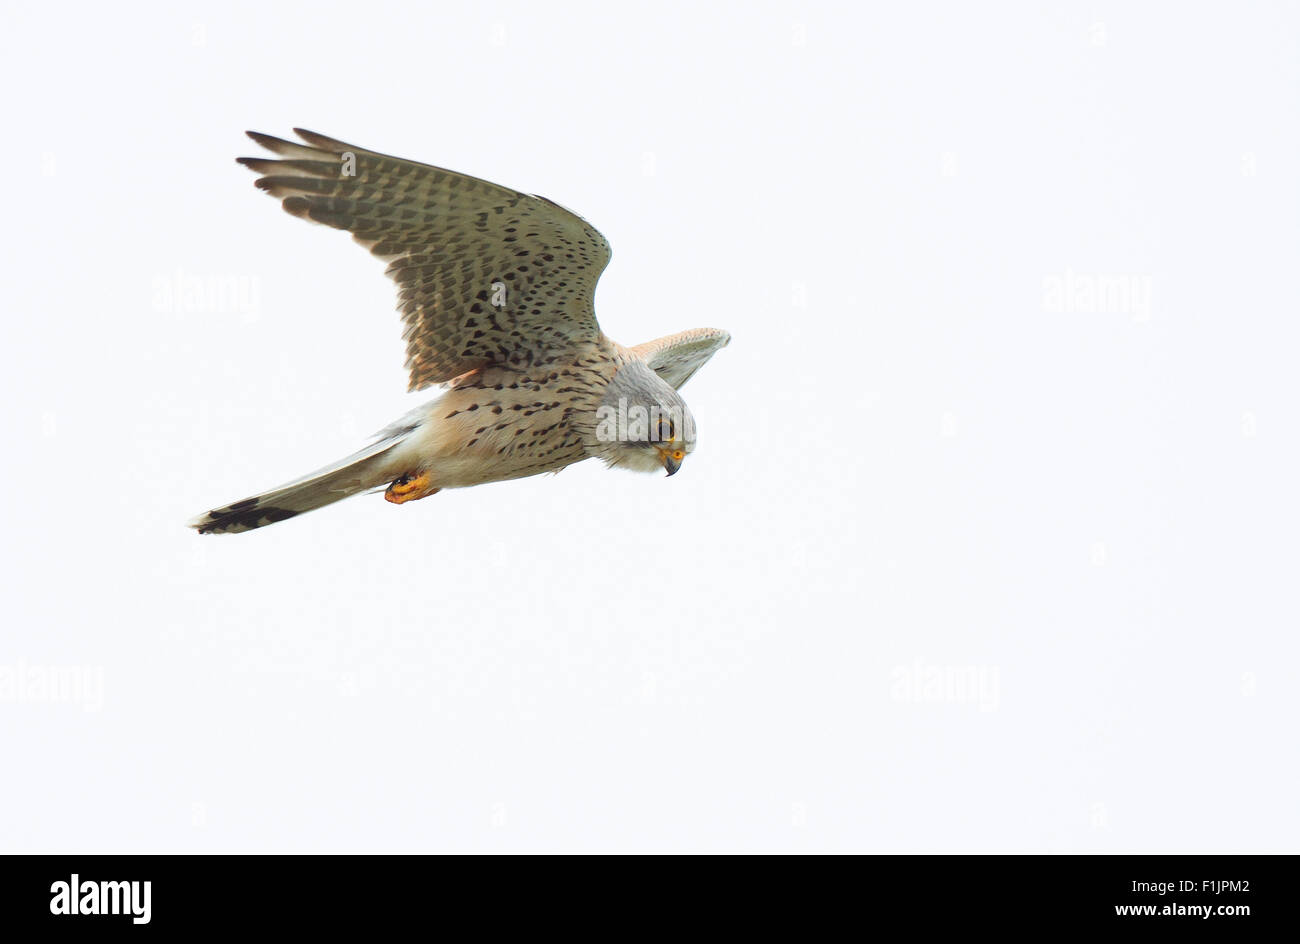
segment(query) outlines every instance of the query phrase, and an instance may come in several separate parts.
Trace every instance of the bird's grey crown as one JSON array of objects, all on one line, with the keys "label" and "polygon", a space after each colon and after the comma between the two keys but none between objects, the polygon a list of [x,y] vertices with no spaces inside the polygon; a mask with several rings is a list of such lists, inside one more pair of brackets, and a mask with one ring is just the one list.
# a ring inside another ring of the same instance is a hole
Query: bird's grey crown
[{"label": "bird's grey crown", "polygon": [[[601,405],[616,410],[628,410],[638,406],[672,423],[674,434],[692,442],[695,434],[693,418],[682,397],[674,387],[667,383],[652,369],[642,361],[633,361],[624,365],[616,372],[605,393]],[[657,429],[651,429],[649,439],[656,440]]]},{"label": "bird's grey crown", "polygon": [[618,406],[619,399],[624,398],[630,403],[639,403],[646,406],[653,404],[662,407],[685,407],[680,395],[643,361],[635,360],[622,365],[615,373],[602,400],[602,405]]}]

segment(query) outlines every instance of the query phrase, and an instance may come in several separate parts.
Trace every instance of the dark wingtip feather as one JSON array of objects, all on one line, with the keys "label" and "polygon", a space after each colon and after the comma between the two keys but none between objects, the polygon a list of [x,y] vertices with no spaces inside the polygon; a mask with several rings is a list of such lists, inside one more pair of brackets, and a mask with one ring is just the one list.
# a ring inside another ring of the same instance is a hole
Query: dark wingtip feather
[{"label": "dark wingtip feather", "polygon": [[296,127],[292,129],[296,135],[311,146],[335,153],[340,153],[344,151],[365,151],[355,146],[319,133],[304,128]]},{"label": "dark wingtip feather", "polygon": [[247,136],[258,144],[274,153],[286,156],[295,156],[306,157],[315,153],[314,149],[302,144],[259,132],[251,131],[246,131]]},{"label": "dark wingtip feather", "polygon": [[289,196],[282,201],[282,205],[286,212],[298,217],[309,218],[311,203],[307,198],[300,196]]},{"label": "dark wingtip feather", "polygon": [[289,144],[293,142],[287,142],[280,138],[260,132],[250,130],[246,130],[245,133],[251,140],[268,148],[275,151],[274,145],[279,144]]},{"label": "dark wingtip feather", "polygon": [[269,172],[274,166],[279,164],[279,161],[272,159],[252,157],[237,157],[236,162],[256,172],[263,173]]}]

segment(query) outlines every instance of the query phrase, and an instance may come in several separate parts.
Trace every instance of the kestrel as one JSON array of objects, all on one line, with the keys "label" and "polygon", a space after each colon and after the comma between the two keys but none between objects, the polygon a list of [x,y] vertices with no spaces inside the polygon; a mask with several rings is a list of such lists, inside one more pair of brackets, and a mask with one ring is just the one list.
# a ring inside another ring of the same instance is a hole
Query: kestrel
[{"label": "kestrel", "polygon": [[297,128],[301,144],[250,131],[249,136],[280,159],[239,158],[238,162],[261,174],[255,185],[279,199],[289,214],[346,231],[387,264],[386,272],[397,284],[412,391],[443,384],[444,393],[383,429],[372,444],[340,461],[266,493],[208,511],[189,523],[201,533],[236,533],[281,521],[364,491],[385,487],[386,500],[399,504],[456,488],[556,471],[590,457],[633,470],[674,474],[695,446],[695,422],[677,390],[731,337],[725,331],[701,327],[627,348],[605,337],[596,320],[593,299],[596,283],[611,257],[607,240],[582,218],[553,202],[458,173],[373,152]]}]

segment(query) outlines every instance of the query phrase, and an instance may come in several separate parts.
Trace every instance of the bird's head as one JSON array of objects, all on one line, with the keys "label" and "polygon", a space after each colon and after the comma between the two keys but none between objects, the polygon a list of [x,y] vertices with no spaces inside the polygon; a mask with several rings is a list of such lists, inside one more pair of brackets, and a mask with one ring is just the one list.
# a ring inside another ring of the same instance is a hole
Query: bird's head
[{"label": "bird's head", "polygon": [[603,459],[610,466],[646,472],[666,470],[668,475],[676,473],[695,446],[695,423],[690,411],[676,390],[642,362],[635,361],[620,368],[609,385],[598,409],[588,444],[589,450]]}]

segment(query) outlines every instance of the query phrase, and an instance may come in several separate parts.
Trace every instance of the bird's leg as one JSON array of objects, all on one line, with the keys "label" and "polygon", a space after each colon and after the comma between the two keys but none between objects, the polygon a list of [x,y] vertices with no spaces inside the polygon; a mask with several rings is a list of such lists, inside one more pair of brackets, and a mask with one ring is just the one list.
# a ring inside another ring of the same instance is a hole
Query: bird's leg
[{"label": "bird's leg", "polygon": [[405,474],[392,482],[385,492],[385,497],[387,501],[398,504],[423,498],[437,493],[441,489],[432,485],[430,473],[422,472]]}]

